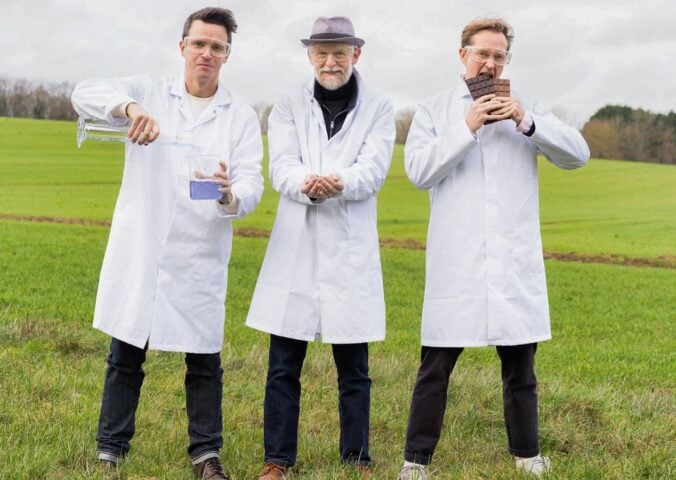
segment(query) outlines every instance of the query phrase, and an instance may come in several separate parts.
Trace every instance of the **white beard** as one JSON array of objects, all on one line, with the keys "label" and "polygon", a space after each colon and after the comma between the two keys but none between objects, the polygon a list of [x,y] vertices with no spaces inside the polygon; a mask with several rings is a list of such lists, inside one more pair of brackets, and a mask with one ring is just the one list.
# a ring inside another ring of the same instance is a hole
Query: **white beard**
[{"label": "white beard", "polygon": [[[328,90],[336,90],[341,87],[345,85],[349,80],[352,74],[353,70],[353,66],[351,64],[343,70],[346,72],[343,76],[339,77],[330,77],[323,79],[321,77],[321,73],[323,69],[315,72],[316,79],[320,85],[324,88]],[[344,69],[335,69],[339,71]],[[329,71],[328,69],[323,71]]]}]

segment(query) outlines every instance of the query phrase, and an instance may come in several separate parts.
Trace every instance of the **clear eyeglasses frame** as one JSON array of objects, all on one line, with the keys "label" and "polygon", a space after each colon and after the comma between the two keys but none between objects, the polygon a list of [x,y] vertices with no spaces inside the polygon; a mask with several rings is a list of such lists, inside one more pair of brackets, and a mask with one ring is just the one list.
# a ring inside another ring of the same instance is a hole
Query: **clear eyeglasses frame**
[{"label": "clear eyeglasses frame", "polygon": [[354,52],[354,47],[348,46],[327,47],[319,46],[311,46],[309,49],[310,57],[314,63],[324,63],[328,59],[329,55],[333,58],[336,63],[343,63],[347,61]]},{"label": "clear eyeglasses frame", "polygon": [[228,56],[231,50],[231,44],[222,41],[214,38],[193,36],[187,36],[183,38],[185,49],[194,54],[203,54],[208,48],[212,56],[220,58],[224,58]]},{"label": "clear eyeglasses frame", "polygon": [[469,46],[465,46],[464,49],[468,54],[470,60],[479,63],[486,63],[491,57],[494,63],[499,66],[503,66],[509,64],[512,56],[511,52],[503,50],[485,47]]}]

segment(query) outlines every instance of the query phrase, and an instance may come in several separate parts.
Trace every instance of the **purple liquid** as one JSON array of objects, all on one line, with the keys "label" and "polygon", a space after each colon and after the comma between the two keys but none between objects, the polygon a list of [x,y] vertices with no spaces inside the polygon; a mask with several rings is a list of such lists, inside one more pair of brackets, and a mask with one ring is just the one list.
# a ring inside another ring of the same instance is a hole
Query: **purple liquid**
[{"label": "purple liquid", "polygon": [[211,181],[194,181],[190,180],[190,198],[194,200],[217,200],[222,197],[222,193],[218,191],[220,185]]}]

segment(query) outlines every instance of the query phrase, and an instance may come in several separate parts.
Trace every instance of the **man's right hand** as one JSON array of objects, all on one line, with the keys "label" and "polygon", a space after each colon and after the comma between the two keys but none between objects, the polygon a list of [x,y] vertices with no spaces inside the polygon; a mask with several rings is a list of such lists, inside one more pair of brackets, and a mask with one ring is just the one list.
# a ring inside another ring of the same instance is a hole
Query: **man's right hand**
[{"label": "man's right hand", "polygon": [[128,131],[127,136],[132,143],[136,143],[142,145],[146,145],[151,143],[159,137],[160,131],[158,124],[138,103],[130,103],[126,108],[125,114],[133,121]]},{"label": "man's right hand", "polygon": [[509,115],[497,116],[489,113],[501,107],[502,106],[502,102],[496,98],[496,94],[490,94],[481,97],[472,102],[465,118],[466,123],[471,132],[474,134],[482,127],[487,120],[501,120],[509,117]]},{"label": "man's right hand", "polygon": [[319,176],[315,174],[307,174],[301,186],[300,192],[303,194],[309,194],[309,193],[315,185],[315,184],[319,178]]}]

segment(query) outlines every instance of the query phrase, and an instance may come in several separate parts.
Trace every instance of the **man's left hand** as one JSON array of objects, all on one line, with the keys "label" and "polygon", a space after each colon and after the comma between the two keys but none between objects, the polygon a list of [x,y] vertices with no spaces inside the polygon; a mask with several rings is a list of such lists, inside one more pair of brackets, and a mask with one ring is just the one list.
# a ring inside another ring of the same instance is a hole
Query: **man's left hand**
[{"label": "man's left hand", "polygon": [[224,161],[219,161],[220,168],[221,169],[213,174],[214,181],[222,187],[217,190],[222,193],[222,197],[219,202],[226,205],[230,204],[233,200],[233,195],[231,190],[232,186],[229,176],[227,172],[227,167]]},{"label": "man's left hand", "polygon": [[335,173],[329,175],[321,178],[321,184],[323,189],[327,194],[327,198],[333,197],[339,195],[342,191],[344,189],[344,185],[340,176]]},{"label": "man's left hand", "polygon": [[517,126],[521,123],[525,115],[525,111],[517,98],[511,97],[497,97],[495,98],[501,102],[501,106],[497,109],[490,112],[490,118],[498,120],[510,118],[514,121]]}]

